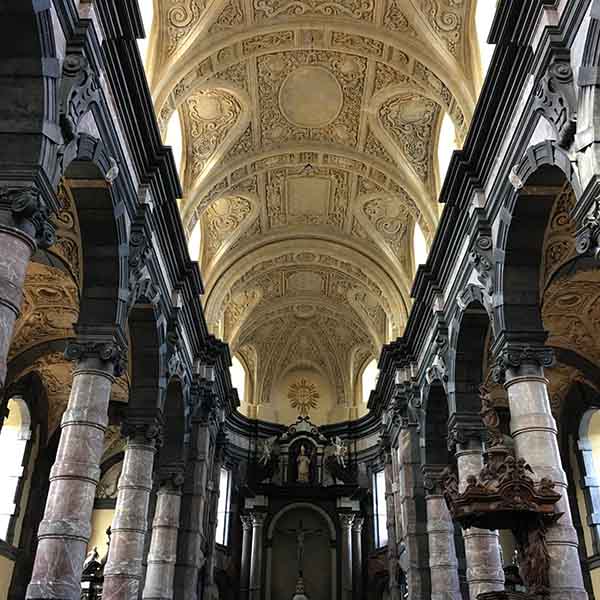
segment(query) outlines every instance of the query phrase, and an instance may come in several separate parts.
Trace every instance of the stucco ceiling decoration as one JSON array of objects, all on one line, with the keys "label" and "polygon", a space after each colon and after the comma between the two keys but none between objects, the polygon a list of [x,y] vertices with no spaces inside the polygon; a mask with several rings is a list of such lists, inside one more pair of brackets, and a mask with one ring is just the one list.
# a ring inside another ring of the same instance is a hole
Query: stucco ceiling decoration
[{"label": "stucco ceiling decoration", "polygon": [[[287,344],[301,334],[304,349],[320,341],[321,373],[335,391],[336,403],[352,403],[361,368],[381,345],[402,331],[414,275],[413,238],[416,222],[430,243],[440,214],[435,202],[440,184],[435,157],[442,115],[451,117],[459,140],[463,139],[475,105],[477,89],[472,23],[474,8],[473,0],[168,0],[161,3],[150,44],[149,76],[162,132],[176,109],[182,117],[184,141],[182,219],[188,233],[200,222],[202,234],[201,264],[206,287],[205,304],[208,322],[243,358],[252,379],[254,402],[268,402],[283,372],[280,356],[292,356]],[[354,331],[341,350],[322,342],[351,327]],[[273,331],[269,344],[264,344],[265,331]]]}]

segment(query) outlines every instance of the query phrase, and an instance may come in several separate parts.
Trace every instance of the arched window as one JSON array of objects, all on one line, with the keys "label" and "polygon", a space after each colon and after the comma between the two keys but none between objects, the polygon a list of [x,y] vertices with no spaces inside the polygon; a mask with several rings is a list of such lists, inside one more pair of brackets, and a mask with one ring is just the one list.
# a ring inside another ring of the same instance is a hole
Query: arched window
[{"label": "arched window", "polygon": [[377,361],[374,359],[369,362],[362,372],[361,385],[362,383],[362,400],[364,404],[368,402],[371,391],[375,389],[379,373],[377,365]]},{"label": "arched window", "polygon": [[191,260],[196,261],[200,261],[201,237],[201,224],[199,220],[194,227],[188,241],[188,249]]},{"label": "arched window", "polygon": [[8,403],[9,415],[5,418],[0,435],[0,455],[2,459],[0,463],[0,538],[6,541],[12,519],[15,515],[17,493],[24,469],[23,464],[28,442],[31,437],[31,419],[29,410],[23,398],[19,396],[13,396]]},{"label": "arched window", "polygon": [[167,128],[165,140],[165,145],[170,146],[172,150],[175,164],[179,174],[181,175],[181,171],[183,152],[182,130],[179,112],[176,109],[171,116],[167,125]]},{"label": "arched window", "polygon": [[375,547],[380,548],[388,544],[387,518],[387,509],[385,483],[385,470],[379,470],[373,474],[373,480],[372,484],[373,498],[374,532]]},{"label": "arched window", "polygon": [[482,74],[484,78],[492,58],[495,46],[487,43],[487,41],[496,10],[496,2],[489,0],[478,0],[475,19],[481,64]]},{"label": "arched window", "polygon": [[221,468],[219,484],[219,495],[217,512],[216,543],[224,546],[228,545],[231,505],[231,471],[225,468]]},{"label": "arched window", "polygon": [[230,368],[230,373],[232,384],[232,386],[236,388],[238,393],[238,397],[241,403],[245,401],[246,372],[244,367],[241,362],[235,355],[232,359],[232,365]]},{"label": "arched window", "polygon": [[145,38],[138,40],[138,46],[143,63],[146,64],[148,51],[150,34],[152,27],[154,16],[154,9],[153,0],[138,0],[145,33]]},{"label": "arched window", "polygon": [[453,153],[458,147],[456,141],[456,132],[454,124],[449,114],[445,112],[440,129],[437,151],[439,178],[440,176],[440,189],[443,184]]},{"label": "arched window", "polygon": [[413,249],[415,266],[415,270],[422,264],[426,262],[428,254],[427,244],[425,237],[419,224],[415,223],[413,238]]}]

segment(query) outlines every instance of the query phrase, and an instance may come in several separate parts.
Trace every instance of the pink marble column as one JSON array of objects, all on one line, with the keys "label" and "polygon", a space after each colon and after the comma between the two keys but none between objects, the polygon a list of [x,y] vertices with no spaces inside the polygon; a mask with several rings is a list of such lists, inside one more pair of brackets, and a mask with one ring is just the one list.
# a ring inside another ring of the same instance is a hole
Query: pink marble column
[{"label": "pink marble column", "polygon": [[[467,567],[466,576],[471,598],[475,600],[480,593],[504,590],[504,574],[500,551],[499,535],[497,531],[491,531],[473,527],[463,531]],[[480,439],[472,439],[457,445],[456,455],[459,480],[459,488],[461,492],[465,489],[467,479],[470,475],[478,476],[483,466],[483,457]]]},{"label": "pink marble column", "polygon": [[184,480],[183,471],[174,471],[167,479],[162,481],[157,497],[156,509],[152,529],[152,538],[148,560],[148,564],[145,584],[142,596],[143,600],[172,600],[174,592],[173,588],[177,550],[177,543],[182,493],[181,488]]},{"label": "pink marble column", "polygon": [[7,369],[7,358],[12,338],[15,322],[19,316],[22,300],[23,288],[30,259],[38,246],[45,247],[51,246],[55,239],[54,229],[48,221],[49,213],[38,191],[33,188],[9,189],[0,187],[0,393],[4,387]]},{"label": "pink marble column", "polygon": [[79,600],[81,594],[80,583],[82,568],[91,531],[91,518],[96,487],[100,474],[99,464],[103,450],[104,436],[108,418],[107,413],[112,384],[122,368],[122,352],[114,342],[73,342],[67,348],[65,355],[78,361],[73,373],[73,383],[67,408],[62,419],[60,440],[55,463],[50,473],[50,486],[44,516],[38,531],[39,542],[34,564],[32,579],[27,591],[27,599],[42,599]]},{"label": "pink marble column", "polygon": [[442,473],[446,467],[439,465],[425,465],[423,469],[426,493],[427,515],[427,529],[429,545],[429,561],[431,581],[431,600],[462,600],[458,570],[458,563],[454,539],[454,524],[442,492]]},{"label": "pink marble column", "polygon": [[181,528],[179,539],[178,559],[175,571],[175,583],[174,596],[175,600],[195,600],[198,596],[198,584],[199,572],[206,560],[203,550],[205,542],[204,519],[205,507],[207,500],[207,486],[210,469],[212,437],[210,423],[204,420],[193,423],[192,446],[188,460],[186,478],[183,490]]},{"label": "pink marble column", "polygon": [[547,386],[542,365],[551,363],[551,350],[544,348],[533,349],[528,346],[510,349],[503,355],[505,368],[505,387],[508,394],[511,417],[511,432],[515,442],[515,454],[529,464],[538,479],[547,478],[555,482],[557,491],[563,494],[555,510],[564,514],[556,524],[548,528],[546,539],[550,560],[550,600],[586,600],[588,596],[584,587],[578,550],[578,537],[572,521],[567,491],[567,479],[562,465],[557,437],[557,428],[551,410]]},{"label": "pink marble column", "polygon": [[247,600],[248,598],[249,575],[250,567],[250,555],[252,539],[252,520],[250,515],[241,515],[242,529],[243,531],[241,557],[240,582],[240,596],[241,600]]},{"label": "pink marble column", "polygon": [[158,425],[143,423],[137,424],[125,423],[122,431],[128,438],[121,475],[119,480],[116,507],[111,528],[112,532],[108,557],[104,572],[103,600],[137,599],[141,586],[144,545],[147,526],[147,516],[149,499],[152,488],[152,476],[155,451],[155,441],[159,433]]}]

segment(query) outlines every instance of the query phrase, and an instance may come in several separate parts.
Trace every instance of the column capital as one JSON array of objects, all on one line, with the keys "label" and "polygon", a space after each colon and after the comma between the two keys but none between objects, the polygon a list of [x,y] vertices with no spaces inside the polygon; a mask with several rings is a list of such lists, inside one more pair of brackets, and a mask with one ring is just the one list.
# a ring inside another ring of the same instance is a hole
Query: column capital
[{"label": "column capital", "polygon": [[481,444],[484,440],[486,436],[486,430],[479,414],[465,413],[453,413],[450,417],[448,423],[448,447],[449,451],[455,451],[458,445],[465,446],[470,443]]},{"label": "column capital", "polygon": [[173,464],[160,467],[158,473],[159,488],[174,491],[181,491],[182,488],[185,481],[184,467],[183,463],[179,464]]},{"label": "column capital", "polygon": [[355,514],[350,512],[342,512],[338,513],[341,525],[345,529],[350,529],[353,523],[355,518]]},{"label": "column capital", "polygon": [[143,419],[139,418],[127,418],[121,425],[121,429],[122,435],[130,441],[145,442],[150,444],[154,442],[159,448],[162,444],[162,437],[163,433],[162,426],[158,418]]},{"label": "column capital", "polygon": [[249,514],[251,519],[253,528],[257,528],[263,526],[267,516],[267,513],[262,511],[254,511]]},{"label": "column capital", "polygon": [[243,514],[239,516],[242,524],[242,527],[244,531],[249,531],[252,529],[253,521],[252,516],[248,514]]},{"label": "column capital", "polygon": [[433,464],[427,464],[422,466],[422,470],[424,479],[423,481],[426,492],[426,496],[439,496],[443,495],[444,483],[446,476],[447,465]]},{"label": "column capital", "polygon": [[125,346],[115,339],[96,340],[83,338],[81,339],[73,340],[68,343],[64,353],[66,360],[80,361],[86,359],[96,359],[103,363],[112,364],[114,376],[119,377],[124,371],[126,367],[126,356],[127,352]]},{"label": "column capital", "polygon": [[355,514],[353,519],[352,528],[353,532],[360,533],[362,532],[362,528],[364,524],[364,517],[358,514]]},{"label": "column capital", "polygon": [[498,383],[506,383],[506,374],[508,370],[516,371],[524,366],[531,366],[539,368],[549,368],[554,362],[554,352],[552,348],[547,347],[542,344],[504,340],[493,350],[496,358],[493,370],[493,378]]},{"label": "column capital", "polygon": [[41,192],[36,187],[1,187],[0,192],[0,205],[4,205],[9,209],[15,228],[30,239],[34,250],[36,245],[42,248],[48,248],[56,242],[56,228],[51,222],[52,211],[42,196]]}]

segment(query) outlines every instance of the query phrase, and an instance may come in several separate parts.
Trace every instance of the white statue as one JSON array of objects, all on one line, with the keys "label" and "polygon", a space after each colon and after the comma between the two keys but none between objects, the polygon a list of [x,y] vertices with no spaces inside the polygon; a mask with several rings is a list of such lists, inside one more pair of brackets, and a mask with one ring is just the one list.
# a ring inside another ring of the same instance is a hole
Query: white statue
[{"label": "white statue", "polygon": [[339,437],[341,436],[337,436],[332,443],[334,447],[334,451],[336,459],[339,465],[344,469],[346,468],[346,458],[348,453],[348,449],[344,441]]},{"label": "white statue", "polygon": [[307,455],[305,446],[302,443],[297,459],[297,471],[298,469],[297,481],[303,483],[310,483],[310,468],[311,458],[310,454]]},{"label": "white statue", "polygon": [[261,457],[259,461],[260,465],[266,466],[270,461],[272,456],[274,445],[276,440],[276,436],[271,438],[267,438],[262,441],[261,452]]}]

